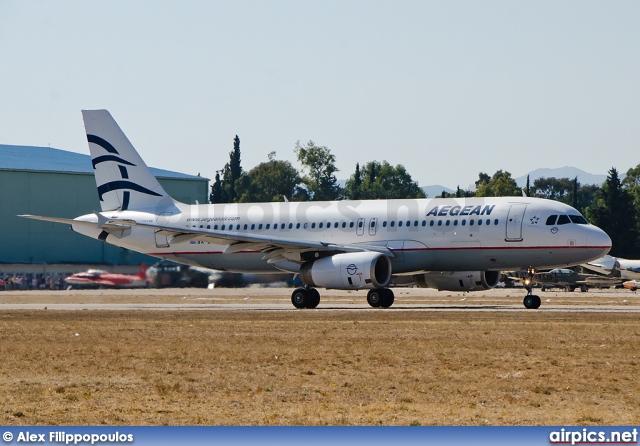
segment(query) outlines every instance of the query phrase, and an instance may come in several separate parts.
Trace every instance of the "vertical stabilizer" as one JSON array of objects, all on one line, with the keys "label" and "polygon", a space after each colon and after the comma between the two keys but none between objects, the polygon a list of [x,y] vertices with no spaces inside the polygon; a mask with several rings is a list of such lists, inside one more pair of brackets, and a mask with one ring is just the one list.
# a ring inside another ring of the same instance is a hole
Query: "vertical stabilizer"
[{"label": "vertical stabilizer", "polygon": [[82,111],[101,207],[103,211],[122,210],[149,210],[154,212],[175,206],[174,201],[164,190],[110,114],[107,110],[84,110]]}]

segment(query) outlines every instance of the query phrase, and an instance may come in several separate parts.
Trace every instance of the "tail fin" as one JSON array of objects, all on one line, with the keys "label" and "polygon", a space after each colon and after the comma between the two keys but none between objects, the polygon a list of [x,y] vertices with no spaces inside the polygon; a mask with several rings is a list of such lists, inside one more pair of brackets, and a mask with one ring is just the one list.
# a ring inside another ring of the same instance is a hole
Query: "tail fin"
[{"label": "tail fin", "polygon": [[140,279],[145,279],[147,278],[146,273],[147,267],[145,263],[142,263],[139,268],[137,275]]},{"label": "tail fin", "polygon": [[107,110],[83,110],[82,112],[93,165],[100,203],[103,211],[152,209],[156,211],[175,206],[174,200],[168,195],[151,172],[128,139]]}]

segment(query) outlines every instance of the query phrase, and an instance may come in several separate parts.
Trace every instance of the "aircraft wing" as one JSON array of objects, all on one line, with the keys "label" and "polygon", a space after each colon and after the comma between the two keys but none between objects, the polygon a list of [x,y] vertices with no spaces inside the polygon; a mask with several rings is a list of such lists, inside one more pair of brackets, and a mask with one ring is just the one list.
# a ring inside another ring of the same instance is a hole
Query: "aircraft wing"
[{"label": "aircraft wing", "polygon": [[91,222],[78,220],[30,215],[20,215],[20,217],[66,224],[83,226],[101,229],[107,232],[128,229],[134,226],[156,230],[156,234],[170,237],[170,243],[175,243],[196,240],[227,246],[223,253],[232,253],[247,250],[259,250],[266,253],[264,260],[274,263],[279,255],[285,252],[325,251],[348,252],[379,252],[390,257],[395,257],[391,249],[385,246],[357,244],[337,244],[329,242],[297,239],[285,237],[271,236],[253,233],[233,232],[194,228],[187,228],[138,222],[134,220],[116,219],[108,219],[96,211],[98,222]]}]

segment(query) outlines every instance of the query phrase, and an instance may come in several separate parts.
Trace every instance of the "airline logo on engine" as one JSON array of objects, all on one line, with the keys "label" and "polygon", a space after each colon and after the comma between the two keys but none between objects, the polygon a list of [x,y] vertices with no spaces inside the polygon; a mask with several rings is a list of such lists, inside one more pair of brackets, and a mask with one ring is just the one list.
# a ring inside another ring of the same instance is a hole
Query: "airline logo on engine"
[{"label": "airline logo on engine", "polygon": [[482,205],[472,206],[450,206],[447,205],[443,206],[434,206],[425,216],[459,216],[482,215],[490,215],[496,205],[486,205],[483,207]]}]

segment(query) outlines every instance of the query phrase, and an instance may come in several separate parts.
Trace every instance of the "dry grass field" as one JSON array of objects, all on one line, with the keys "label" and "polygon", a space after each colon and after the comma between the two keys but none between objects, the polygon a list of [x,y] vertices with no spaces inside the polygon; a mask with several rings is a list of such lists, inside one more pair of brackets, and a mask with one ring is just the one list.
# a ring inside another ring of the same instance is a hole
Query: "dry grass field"
[{"label": "dry grass field", "polygon": [[43,310],[3,310],[0,314],[0,425],[498,425],[640,425],[640,313],[584,313],[541,311],[492,312],[375,310],[285,311],[61,311]]}]

